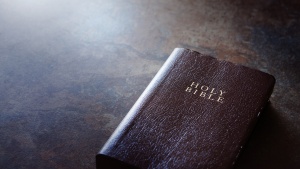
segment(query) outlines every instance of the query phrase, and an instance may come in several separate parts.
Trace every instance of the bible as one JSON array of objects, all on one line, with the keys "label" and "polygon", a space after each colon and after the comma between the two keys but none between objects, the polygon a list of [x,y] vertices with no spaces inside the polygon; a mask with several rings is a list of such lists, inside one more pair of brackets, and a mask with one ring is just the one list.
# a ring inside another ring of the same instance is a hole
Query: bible
[{"label": "bible", "polygon": [[146,169],[155,168],[190,169],[195,168],[204,169],[225,169],[232,168],[242,148],[254,127],[262,110],[266,105],[272,92],[276,80],[272,75],[253,69],[209,56],[185,48],[176,48],[119,125],[104,146],[96,156],[96,163],[97,169],[135,168]]}]

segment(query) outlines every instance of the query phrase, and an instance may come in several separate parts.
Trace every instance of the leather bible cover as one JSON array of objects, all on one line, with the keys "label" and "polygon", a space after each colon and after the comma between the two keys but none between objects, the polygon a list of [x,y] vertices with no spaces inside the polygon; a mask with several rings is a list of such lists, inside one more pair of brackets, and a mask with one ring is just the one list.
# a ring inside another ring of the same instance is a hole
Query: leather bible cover
[{"label": "leather bible cover", "polygon": [[191,169],[195,168],[216,169],[226,169],[232,167],[242,148],[253,128],[263,108],[268,101],[275,83],[274,77],[266,73],[239,65],[213,58],[188,49],[176,48],[112,135],[96,157],[97,169],[118,168],[154,168]]}]

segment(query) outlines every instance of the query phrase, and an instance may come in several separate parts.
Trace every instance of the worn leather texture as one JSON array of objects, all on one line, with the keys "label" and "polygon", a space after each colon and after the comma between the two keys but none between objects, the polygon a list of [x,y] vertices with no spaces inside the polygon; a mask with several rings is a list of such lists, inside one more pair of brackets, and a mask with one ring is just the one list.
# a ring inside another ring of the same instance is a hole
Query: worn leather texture
[{"label": "worn leather texture", "polygon": [[[266,73],[239,65],[234,64],[226,61],[221,61],[188,49],[176,48],[126,116],[110,138],[101,150],[99,154],[111,157],[142,169],[152,168],[193,169],[191,168],[212,169],[226,169],[232,167],[255,124],[263,108],[266,104],[272,92],[275,81],[274,77]],[[101,168],[105,168],[105,164],[97,162],[97,167]],[[97,156],[98,159],[103,156]]]}]

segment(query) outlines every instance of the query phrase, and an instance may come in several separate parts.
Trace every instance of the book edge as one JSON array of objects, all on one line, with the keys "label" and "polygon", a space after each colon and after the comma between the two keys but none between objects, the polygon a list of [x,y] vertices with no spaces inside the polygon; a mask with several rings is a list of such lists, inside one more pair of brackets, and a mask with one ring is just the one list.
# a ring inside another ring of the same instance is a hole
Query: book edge
[{"label": "book edge", "polygon": [[150,99],[154,96],[155,92],[154,91],[159,88],[158,87],[161,83],[167,76],[174,66],[176,62],[179,58],[184,56],[185,55],[181,55],[186,51],[186,49],[180,48],[175,48],[171,54],[157,73],[146,88],[126,115],[118,126],[99,152],[98,154],[101,154],[106,155],[106,154],[112,147],[112,146],[116,145],[116,142],[119,141],[122,136],[126,133],[126,129],[128,130],[130,127],[132,120],[133,122],[136,116],[137,116],[139,111],[148,101]]}]

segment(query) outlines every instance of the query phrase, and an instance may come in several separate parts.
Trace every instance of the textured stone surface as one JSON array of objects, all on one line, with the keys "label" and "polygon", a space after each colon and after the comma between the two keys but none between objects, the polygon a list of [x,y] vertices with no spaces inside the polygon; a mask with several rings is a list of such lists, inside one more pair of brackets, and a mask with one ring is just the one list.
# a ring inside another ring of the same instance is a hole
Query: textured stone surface
[{"label": "textured stone surface", "polygon": [[84,1],[74,0],[31,0],[24,2],[20,0],[0,0],[0,166],[7,169],[26,168],[95,168],[95,155],[110,135],[175,47],[186,47],[227,60],[261,70],[274,75],[277,81],[271,100],[271,104],[263,116],[240,157],[236,168],[300,168],[300,103],[300,75],[300,4],[296,1],[269,0],[265,1],[215,1],[205,0],[199,1],[187,0],[183,1],[165,0],[158,1],[118,0],[88,0]]}]

